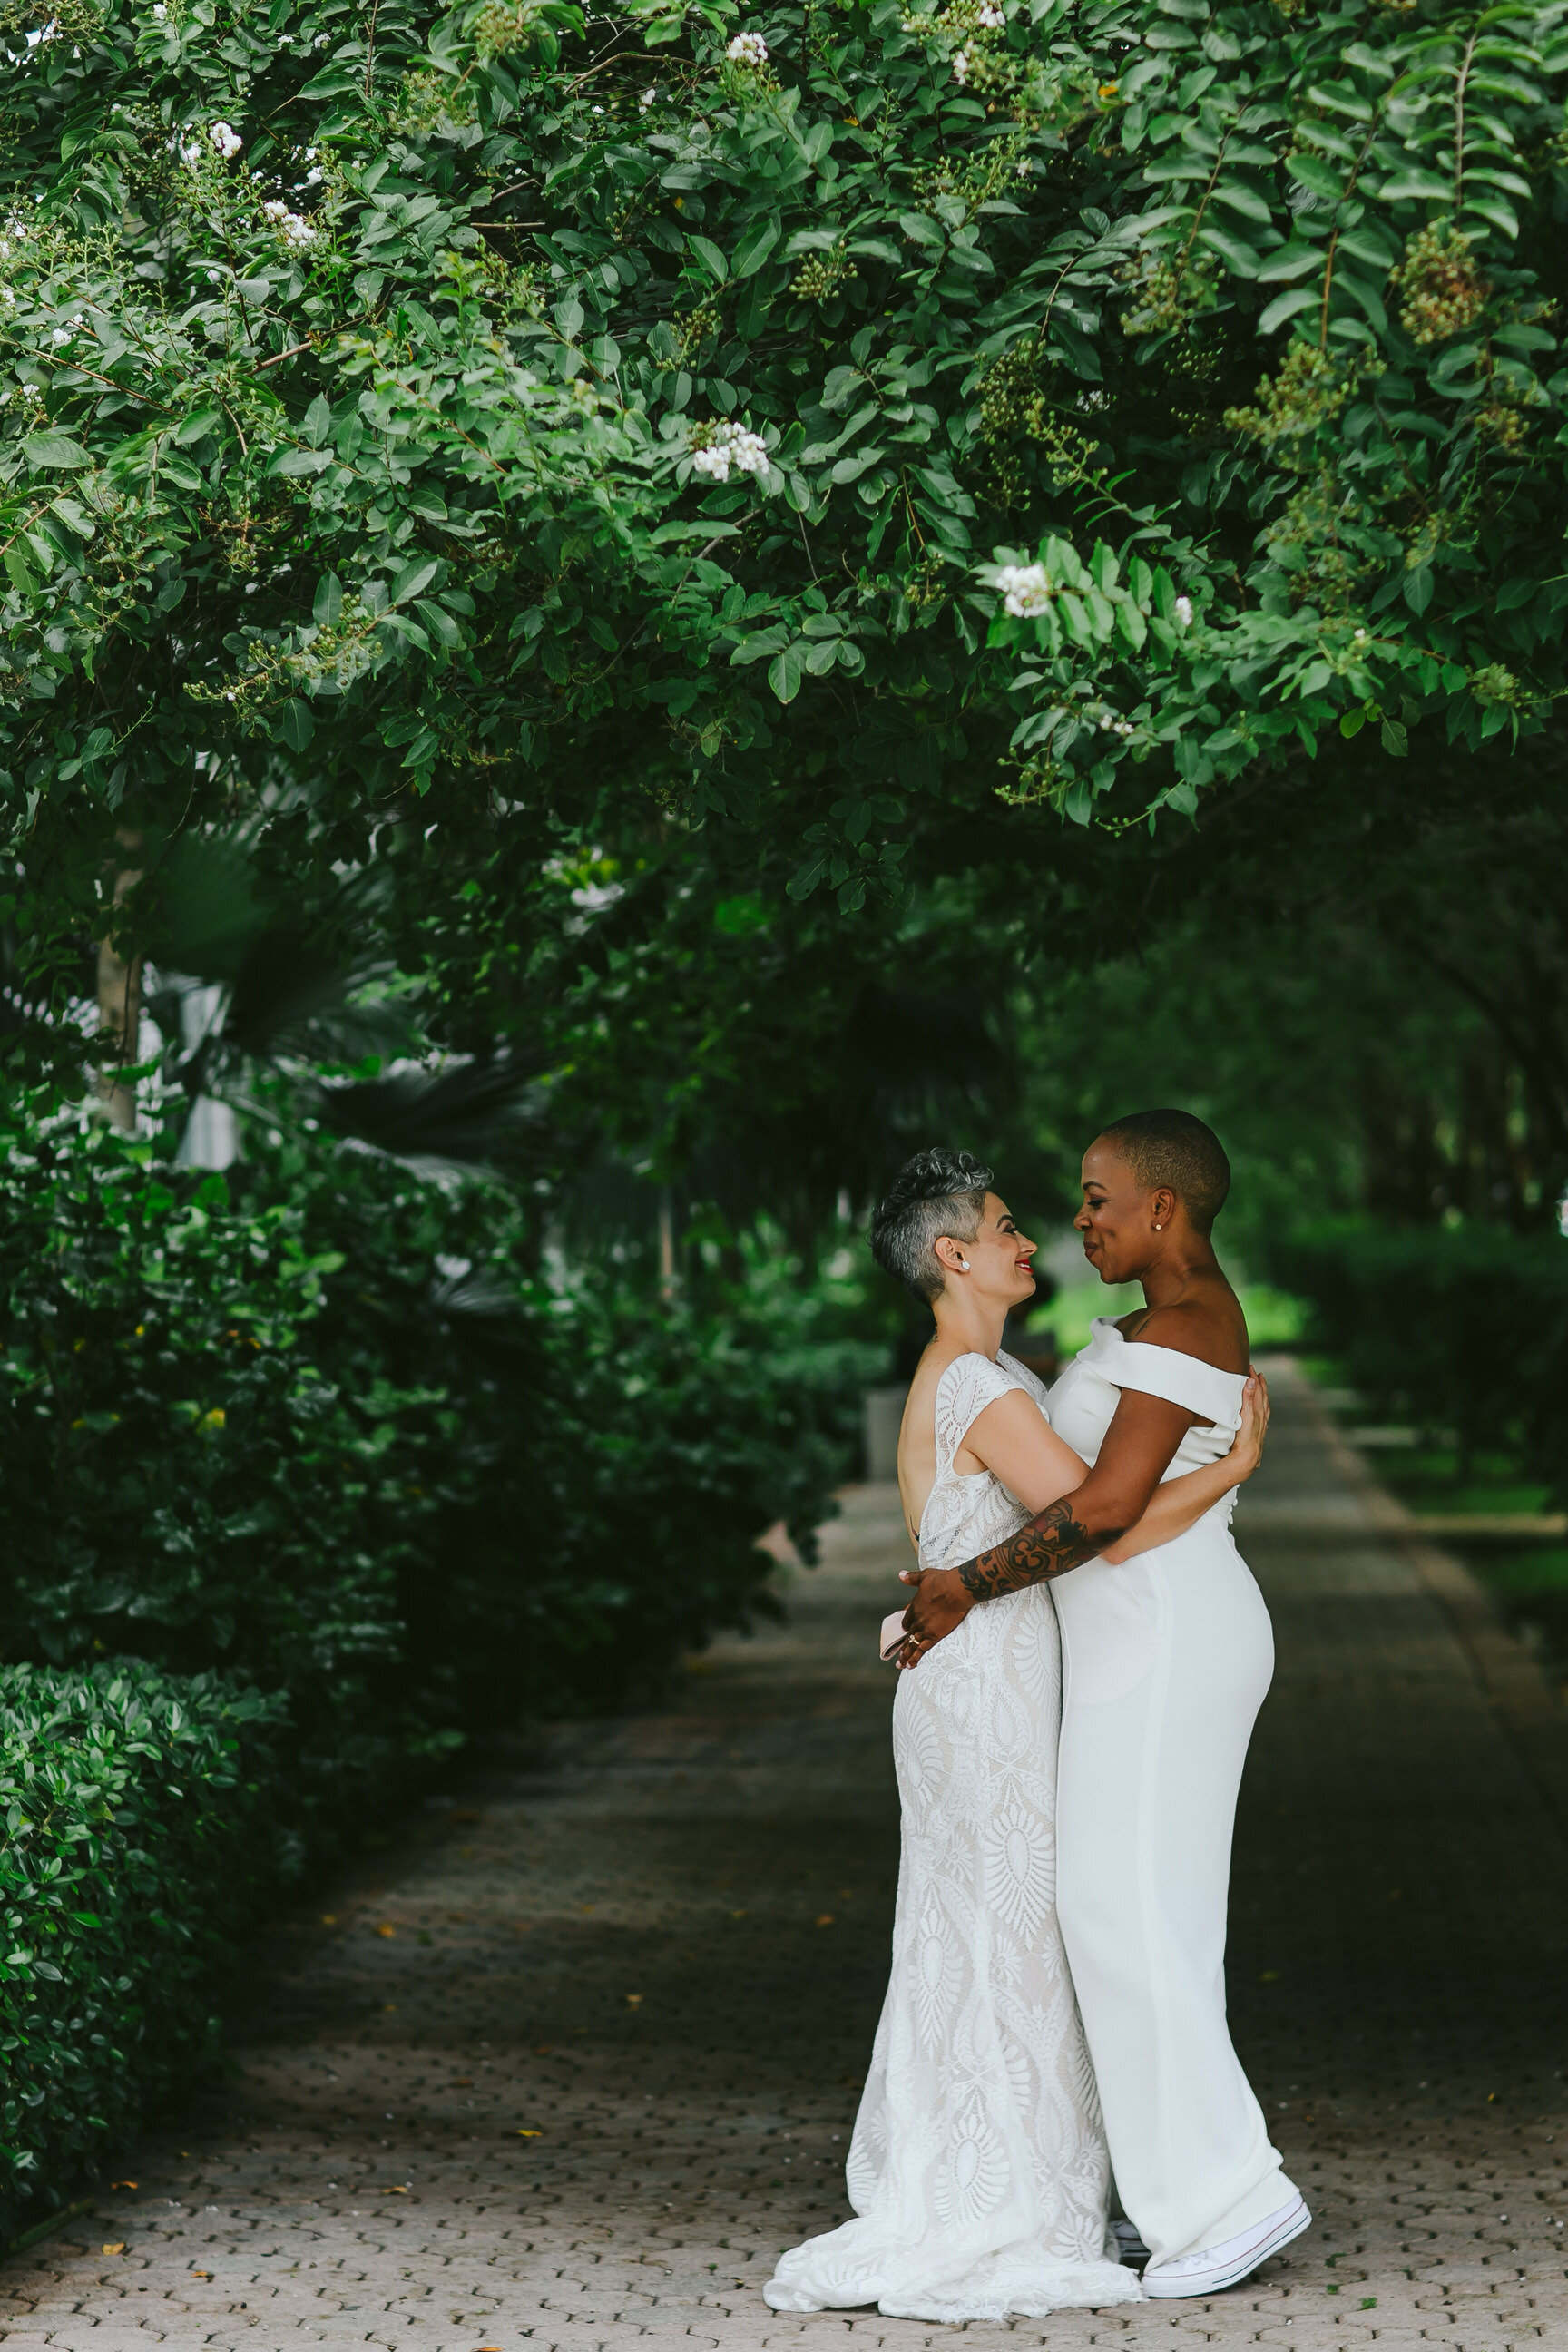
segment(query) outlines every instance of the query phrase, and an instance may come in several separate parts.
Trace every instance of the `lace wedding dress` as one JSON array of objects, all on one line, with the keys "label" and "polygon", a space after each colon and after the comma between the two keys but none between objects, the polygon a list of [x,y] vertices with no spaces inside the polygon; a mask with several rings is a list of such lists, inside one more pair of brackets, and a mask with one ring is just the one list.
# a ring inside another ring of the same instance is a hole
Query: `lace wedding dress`
[{"label": "lace wedding dress", "polygon": [[[1061,1678],[1057,1621],[1048,1589],[1040,1584],[977,1607],[914,1671],[899,1673],[893,1708],[894,1751],[902,1806],[902,1843],[889,1982],[847,2162],[848,2198],[858,2218],[784,2254],[764,2295],[776,2311],[808,2311],[876,2304],[885,2315],[936,2321],[991,2320],[1140,2300],[1141,2289],[1108,2236],[1109,2162],[1096,2093],[1056,1917],[1056,1779]],[[1044,1409],[1044,1388],[1020,1363],[970,1353],[944,1370],[935,1402],[937,1475],[921,1523],[920,1565],[952,1567],[1015,1532],[1031,1515],[988,1473],[960,1476],[952,1465],[969,1426],[994,1398],[1021,1387]]]}]

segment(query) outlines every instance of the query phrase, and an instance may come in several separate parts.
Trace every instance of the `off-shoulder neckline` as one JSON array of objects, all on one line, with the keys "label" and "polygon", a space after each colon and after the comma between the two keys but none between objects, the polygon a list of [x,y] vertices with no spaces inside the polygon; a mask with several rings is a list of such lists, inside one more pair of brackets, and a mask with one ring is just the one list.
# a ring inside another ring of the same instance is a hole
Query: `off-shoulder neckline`
[{"label": "off-shoulder neckline", "polygon": [[1129,1339],[1119,1328],[1114,1319],[1107,1317],[1091,1318],[1091,1330],[1095,1341],[1101,1338],[1110,1338],[1125,1348],[1146,1348],[1152,1352],[1177,1357],[1220,1379],[1235,1381],[1244,1387],[1247,1375],[1231,1372],[1187,1351],[1168,1347],[1162,1342]]}]

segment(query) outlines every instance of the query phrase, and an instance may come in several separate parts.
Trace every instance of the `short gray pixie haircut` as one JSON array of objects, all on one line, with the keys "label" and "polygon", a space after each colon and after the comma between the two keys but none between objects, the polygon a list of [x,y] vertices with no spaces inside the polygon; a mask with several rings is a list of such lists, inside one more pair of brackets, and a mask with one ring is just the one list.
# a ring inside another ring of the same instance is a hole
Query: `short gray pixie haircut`
[{"label": "short gray pixie haircut", "polygon": [[943,1272],[934,1254],[934,1240],[943,1235],[973,1242],[978,1234],[994,1171],[968,1153],[931,1148],[914,1156],[901,1168],[871,1219],[871,1248],[879,1265],[928,1305],[944,1290]]}]

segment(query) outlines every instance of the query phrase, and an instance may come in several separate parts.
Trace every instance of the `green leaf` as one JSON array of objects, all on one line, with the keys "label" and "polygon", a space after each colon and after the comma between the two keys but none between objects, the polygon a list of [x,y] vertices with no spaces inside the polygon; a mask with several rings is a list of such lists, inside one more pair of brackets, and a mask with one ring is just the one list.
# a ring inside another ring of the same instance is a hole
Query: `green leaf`
[{"label": "green leaf", "polygon": [[1321,158],[1304,152],[1298,152],[1287,159],[1287,169],[1290,176],[1313,194],[1335,201],[1341,200],[1344,192],[1344,175]]},{"label": "green leaf", "polygon": [[1382,748],[1391,756],[1402,758],[1406,756],[1408,749],[1407,730],[1404,724],[1384,718],[1381,730]]},{"label": "green leaf", "polygon": [[799,690],[805,672],[804,658],[805,648],[802,642],[789,646],[770,664],[767,681],[779,702],[785,705],[793,701]]},{"label": "green leaf", "polygon": [[305,751],[313,737],[316,727],[310,707],[299,698],[292,698],[285,704],[279,730],[282,740],[289,748],[296,751]]},{"label": "green leaf", "polygon": [[46,468],[78,469],[89,466],[93,462],[88,449],[77,441],[58,433],[45,431],[26,436],[22,444],[24,455],[30,467],[36,470]]},{"label": "green leaf", "polygon": [[325,628],[332,626],[340,617],[343,601],[343,592],[341,581],[334,572],[327,572],[318,583],[313,604],[313,619],[319,627]]},{"label": "green leaf", "polygon": [[721,248],[710,238],[689,231],[687,237],[688,248],[696,256],[709,277],[718,283],[723,283],[729,275],[728,263]]},{"label": "green leaf", "polygon": [[1298,241],[1293,241],[1268,256],[1260,264],[1258,272],[1259,281],[1289,280],[1322,268],[1325,259],[1324,247]]},{"label": "green leaf", "polygon": [[1452,182],[1429,170],[1416,166],[1408,166],[1390,174],[1376,190],[1377,200],[1388,203],[1428,199],[1447,203],[1451,201],[1453,191]]},{"label": "green leaf", "polygon": [[1270,333],[1292,317],[1320,302],[1321,296],[1316,288],[1292,289],[1278,296],[1266,307],[1258,322],[1258,331],[1265,334]]},{"label": "green leaf", "polygon": [[391,603],[399,605],[418,595],[435,578],[440,568],[439,559],[428,558],[409,562],[396,574],[391,584]]},{"label": "green leaf", "polygon": [[1274,218],[1273,209],[1263,196],[1251,188],[1240,184],[1222,182],[1214,188],[1214,200],[1238,213],[1244,217],[1260,225],[1271,226]]},{"label": "green leaf", "polygon": [[1249,278],[1258,276],[1259,257],[1254,249],[1213,221],[1207,221],[1197,233],[1199,242],[1219,254],[1238,275]]},{"label": "green leaf", "polygon": [[766,261],[778,243],[782,234],[782,222],[776,215],[755,225],[743,234],[734,251],[731,263],[731,274],[737,279],[751,276]]}]

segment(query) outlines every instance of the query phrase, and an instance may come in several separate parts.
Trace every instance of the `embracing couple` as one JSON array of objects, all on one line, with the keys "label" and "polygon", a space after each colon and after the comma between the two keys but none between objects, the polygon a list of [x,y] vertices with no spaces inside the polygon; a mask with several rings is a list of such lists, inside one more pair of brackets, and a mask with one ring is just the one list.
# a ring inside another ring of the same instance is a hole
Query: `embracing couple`
[{"label": "embracing couple", "polygon": [[919,1560],[914,1601],[886,1633],[901,1669],[893,1716],[903,1830],[891,1975],[847,2168],[854,2220],[785,2253],[764,2294],[775,2310],[878,2305],[886,2315],[953,2322],[1212,2293],[1240,2281],[1310,2224],[1227,2035],[1223,1965],[1232,1822],[1248,1738],[1273,1668],[1270,1620],[1229,1532],[1235,1490],[1257,1465],[1268,1412],[1263,1383],[1249,1376],[1246,1320],[1209,1240],[1230,1176],[1218,1139],[1195,1117],[1167,1109],[1115,1121],[1085,1155],[1078,1229],[1103,1283],[1141,1282],[1147,1304],[1117,1322],[1106,1318],[1050,1391],[1000,1347],[1007,1313],[1033,1295],[1033,1254],[984,1167],[963,1153],[925,1151],[903,1168],[872,1224],[876,1257],[932,1308],[936,1328],[910,1389],[899,1445],[900,1488]]}]

